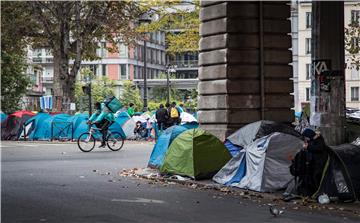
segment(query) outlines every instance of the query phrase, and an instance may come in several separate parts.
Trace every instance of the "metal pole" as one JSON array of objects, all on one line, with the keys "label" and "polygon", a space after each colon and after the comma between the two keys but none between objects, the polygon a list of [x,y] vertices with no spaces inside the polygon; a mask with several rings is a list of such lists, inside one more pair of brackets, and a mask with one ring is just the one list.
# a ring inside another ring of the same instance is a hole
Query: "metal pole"
[{"label": "metal pole", "polygon": [[91,86],[91,78],[90,81],[88,88],[89,86],[89,116],[93,115],[92,114],[92,101]]},{"label": "metal pole", "polygon": [[146,47],[147,49],[146,44],[146,36],[144,39],[144,58],[143,56],[144,60],[144,81],[143,98],[143,111],[146,112],[147,110],[147,60]]},{"label": "metal pole", "polygon": [[167,73],[167,103],[170,103],[170,87],[169,74],[170,70],[168,68]]}]

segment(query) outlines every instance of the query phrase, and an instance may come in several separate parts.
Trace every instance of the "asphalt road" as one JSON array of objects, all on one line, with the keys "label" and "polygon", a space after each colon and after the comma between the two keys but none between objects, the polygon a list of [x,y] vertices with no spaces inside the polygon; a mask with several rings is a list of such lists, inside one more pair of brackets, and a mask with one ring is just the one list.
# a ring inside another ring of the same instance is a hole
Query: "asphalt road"
[{"label": "asphalt road", "polygon": [[2,176],[1,199],[1,222],[5,223],[18,222],[143,222],[288,222],[355,222],[359,219],[345,218],[327,213],[321,214],[290,210],[285,210],[284,214],[276,218],[270,215],[267,206],[229,196],[219,198],[215,196],[216,191],[201,191],[177,185],[170,185],[166,187],[158,184],[149,184],[149,181],[123,177],[118,174],[123,168],[145,167],[153,145],[146,143],[141,144],[127,143],[121,151],[113,152],[107,149],[95,149],[89,153],[82,153],[75,144],[62,144],[2,142],[1,147],[2,160],[1,171]]}]

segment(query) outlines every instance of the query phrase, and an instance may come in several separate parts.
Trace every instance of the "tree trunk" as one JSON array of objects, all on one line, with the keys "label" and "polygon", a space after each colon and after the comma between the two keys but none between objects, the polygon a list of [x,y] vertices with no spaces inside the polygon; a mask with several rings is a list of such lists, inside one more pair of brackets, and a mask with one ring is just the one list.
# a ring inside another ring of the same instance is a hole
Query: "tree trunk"
[{"label": "tree trunk", "polygon": [[[69,74],[69,58],[70,40],[70,36],[69,21],[65,20],[66,16],[64,15],[63,19],[59,24],[59,35],[58,44],[54,47],[53,51],[54,55],[54,85],[53,85],[55,101],[55,110],[58,111],[68,112],[70,107],[70,103],[75,101],[74,91],[75,87],[75,76]],[[66,13],[65,11],[62,12]]]}]

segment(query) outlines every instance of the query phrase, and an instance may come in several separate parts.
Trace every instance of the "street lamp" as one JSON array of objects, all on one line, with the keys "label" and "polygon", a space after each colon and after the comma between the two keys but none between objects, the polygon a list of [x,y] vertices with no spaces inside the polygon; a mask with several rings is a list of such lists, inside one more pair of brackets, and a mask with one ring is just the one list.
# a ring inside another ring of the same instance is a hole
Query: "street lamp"
[{"label": "street lamp", "polygon": [[90,75],[84,78],[84,80],[86,84],[86,85],[82,87],[83,92],[86,94],[88,94],[89,100],[89,116],[93,115],[92,114],[92,103],[91,86],[91,79]]},{"label": "street lamp", "polygon": [[172,66],[168,64],[167,67],[166,78],[167,76],[167,102],[169,105],[170,101],[170,82],[169,77],[170,73],[176,72],[175,67],[176,69],[176,65]]},{"label": "street lamp", "polygon": [[[147,46],[146,48],[147,40],[146,42],[147,35],[147,31],[146,33],[145,31],[143,40],[144,42],[144,48],[143,52],[144,66],[143,70],[144,68],[143,76],[144,74],[143,80],[144,78],[143,98],[143,112],[145,112],[148,110],[147,95],[147,56],[146,52]],[[140,16],[139,21],[140,24],[148,24],[152,21],[150,15],[146,13]]]}]

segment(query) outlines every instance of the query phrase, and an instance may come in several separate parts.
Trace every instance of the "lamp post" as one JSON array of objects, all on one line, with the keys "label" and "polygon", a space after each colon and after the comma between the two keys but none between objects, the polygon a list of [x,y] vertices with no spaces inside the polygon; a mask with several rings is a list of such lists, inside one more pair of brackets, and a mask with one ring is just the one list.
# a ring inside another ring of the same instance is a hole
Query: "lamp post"
[{"label": "lamp post", "polygon": [[170,73],[172,73],[176,71],[174,68],[177,66],[175,65],[176,66],[167,65],[167,71],[166,73],[167,81],[166,85],[167,83],[167,103],[170,103],[170,78],[169,80]]},{"label": "lamp post", "polygon": [[84,93],[88,95],[89,103],[89,116],[93,115],[92,114],[92,103],[91,86],[91,77],[89,76],[85,77],[84,79],[86,83],[86,85],[82,87]]},{"label": "lamp post", "polygon": [[[144,83],[143,87],[143,112],[145,112],[148,110],[147,95],[147,55],[146,51],[147,47],[146,48],[147,43],[146,38],[147,40],[147,31],[146,33],[145,31],[143,40],[144,44],[143,56],[144,62],[144,70],[143,75],[144,75],[143,79]],[[146,13],[140,16],[139,21],[140,24],[148,24],[152,21],[150,15]]]}]

